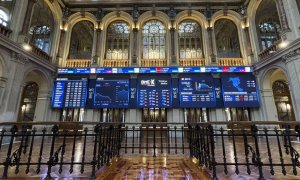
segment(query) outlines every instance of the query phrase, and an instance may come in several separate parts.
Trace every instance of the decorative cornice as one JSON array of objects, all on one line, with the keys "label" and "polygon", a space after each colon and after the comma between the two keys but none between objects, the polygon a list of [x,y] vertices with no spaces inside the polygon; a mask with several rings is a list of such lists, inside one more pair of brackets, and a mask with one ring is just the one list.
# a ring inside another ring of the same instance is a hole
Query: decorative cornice
[{"label": "decorative cornice", "polygon": [[292,58],[296,56],[300,56],[300,48],[299,48],[297,49],[296,49],[287,53],[286,55],[282,56],[282,59],[286,61],[286,62],[292,59]]}]

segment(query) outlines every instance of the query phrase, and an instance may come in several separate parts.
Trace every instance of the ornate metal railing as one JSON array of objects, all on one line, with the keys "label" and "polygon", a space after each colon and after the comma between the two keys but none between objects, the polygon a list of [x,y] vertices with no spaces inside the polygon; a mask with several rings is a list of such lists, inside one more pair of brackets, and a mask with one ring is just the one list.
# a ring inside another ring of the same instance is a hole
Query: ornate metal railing
[{"label": "ornate metal railing", "polygon": [[[172,154],[186,155],[198,160],[199,166],[203,166],[209,169],[214,180],[224,176],[232,171],[237,174],[258,174],[259,179],[270,178],[275,174],[287,175],[291,173],[296,175],[300,167],[299,151],[300,147],[296,142],[300,136],[300,122],[222,122],[200,123],[116,123],[76,122],[34,122],[32,123],[0,123],[0,158],[1,173],[3,177],[13,177],[14,173],[23,176],[28,173],[32,175],[36,173],[49,178],[53,178],[52,174],[60,174],[69,171],[69,177],[88,172],[87,176],[95,177],[98,169],[111,162],[112,158],[128,154],[135,155],[151,155],[155,157],[159,155]],[[74,130],[65,127],[73,127],[75,126],[82,127]]]},{"label": "ornate metal railing", "polygon": [[205,58],[197,58],[195,59],[179,59],[179,66],[205,66]]},{"label": "ornate metal railing", "polygon": [[91,65],[91,60],[89,59],[69,59],[67,60],[66,61],[66,67],[90,67]]},{"label": "ornate metal railing", "polygon": [[128,67],[129,65],[129,60],[111,60],[108,59],[104,60],[103,66],[106,67]]},{"label": "ornate metal railing", "polygon": [[0,34],[5,35],[3,36],[9,37],[12,32],[12,30],[8,28],[7,27],[2,25],[1,23],[0,26]]},{"label": "ornate metal railing", "polygon": [[243,60],[243,58],[217,58],[217,64],[220,66],[244,66],[245,64]]},{"label": "ornate metal railing", "polygon": [[167,61],[164,59],[144,59],[142,60],[141,61],[141,66],[144,67],[158,67],[156,66],[160,67],[163,66],[167,66]]}]

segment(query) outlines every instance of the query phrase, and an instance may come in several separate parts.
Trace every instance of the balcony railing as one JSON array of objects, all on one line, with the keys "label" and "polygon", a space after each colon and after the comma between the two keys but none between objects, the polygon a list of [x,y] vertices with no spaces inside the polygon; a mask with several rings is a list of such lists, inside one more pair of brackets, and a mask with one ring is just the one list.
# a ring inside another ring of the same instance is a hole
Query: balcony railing
[{"label": "balcony railing", "polygon": [[278,41],[273,44],[273,45],[259,53],[259,58],[262,59],[266,58],[267,57],[273,53],[274,53],[279,49],[279,45],[281,42],[281,40]]},{"label": "balcony railing", "polygon": [[128,67],[129,65],[129,60],[110,60],[106,59],[108,60],[104,60],[103,66],[106,67]]},{"label": "balcony railing", "polygon": [[200,58],[197,58],[193,59],[179,59],[179,66],[205,66],[205,60],[204,58],[198,59]]},{"label": "balcony railing", "polygon": [[141,66],[144,67],[148,67],[163,66],[167,66],[167,61],[164,59],[143,59],[141,62]]},{"label": "balcony railing", "polygon": [[[128,123],[62,122],[0,123],[0,155],[3,159],[0,163],[0,170],[4,178],[11,177],[15,174],[25,175],[21,170],[32,175],[42,173],[50,179],[52,174],[56,176],[67,171],[74,174],[81,174],[88,171],[93,179],[98,169],[109,163],[112,158],[129,154],[134,155],[150,155],[154,157],[167,154],[188,155],[198,161],[199,166],[203,166],[209,170],[213,179],[221,178],[232,172],[246,176],[252,173],[260,179],[272,179],[273,175],[282,175],[277,179],[282,179],[287,175],[296,175],[300,167],[300,159],[299,155],[300,145],[294,142],[300,137],[300,122],[249,122],[243,121],[241,122],[220,122],[198,123]],[[62,127],[69,127],[82,125],[83,129],[65,129]]]},{"label": "balcony railing", "polygon": [[12,32],[12,30],[11,30],[5,26],[4,27],[1,23],[0,26],[0,34],[5,35],[3,36],[9,37]]},{"label": "balcony railing", "polygon": [[67,60],[66,61],[66,67],[70,68],[71,67],[90,67],[91,65],[91,60],[89,59],[69,59]]},{"label": "balcony railing", "polygon": [[244,66],[245,64],[243,60],[243,58],[218,58],[217,60],[217,64],[220,66]]},{"label": "balcony railing", "polygon": [[50,61],[51,60],[51,56],[50,56],[45,52],[39,48],[35,46],[35,45],[30,43],[31,49],[32,52],[38,56],[42,58],[48,60],[46,61]]}]

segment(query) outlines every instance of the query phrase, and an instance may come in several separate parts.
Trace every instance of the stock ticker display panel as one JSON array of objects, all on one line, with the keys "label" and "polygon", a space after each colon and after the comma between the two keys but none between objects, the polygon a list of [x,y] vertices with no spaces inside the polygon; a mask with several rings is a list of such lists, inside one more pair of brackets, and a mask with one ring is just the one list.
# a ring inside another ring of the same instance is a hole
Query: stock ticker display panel
[{"label": "stock ticker display panel", "polygon": [[259,102],[259,96],[256,83],[255,81],[255,77],[252,75],[248,75],[232,74],[230,75],[223,75],[222,77],[222,81],[223,97],[224,107],[259,107],[260,103]]},{"label": "stock ticker display panel", "polygon": [[180,107],[190,108],[209,107],[215,107],[216,105],[215,92],[214,93],[215,88],[214,87],[213,78],[209,76],[181,76],[179,79],[179,87],[180,103]]},{"label": "stock ticker display panel", "polygon": [[91,82],[89,90],[89,101],[93,100],[91,101],[93,102],[88,104],[92,104],[92,108],[128,108],[129,104],[129,89],[130,85],[129,83],[129,79],[115,79],[101,78],[97,78],[97,79],[92,82]]},{"label": "stock ticker display panel", "polygon": [[87,90],[88,82],[87,78],[71,79],[73,78],[57,78],[55,82],[54,87],[52,98],[52,107],[55,108],[81,108],[85,107],[86,103]]},{"label": "stock ticker display panel", "polygon": [[167,108],[172,107],[171,94],[171,80],[170,76],[161,75],[159,76],[139,76],[137,79],[138,88],[138,93],[137,104],[138,108]]}]

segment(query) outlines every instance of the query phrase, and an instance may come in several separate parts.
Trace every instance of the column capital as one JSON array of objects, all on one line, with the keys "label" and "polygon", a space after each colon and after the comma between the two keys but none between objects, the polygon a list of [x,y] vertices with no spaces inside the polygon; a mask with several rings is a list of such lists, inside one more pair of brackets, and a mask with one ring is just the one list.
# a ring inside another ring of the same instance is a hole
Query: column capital
[{"label": "column capital", "polygon": [[213,30],[213,28],[211,27],[207,27],[207,31],[210,32],[214,31]]},{"label": "column capital", "polygon": [[136,32],[138,32],[138,28],[134,27],[136,28],[134,28],[131,30],[135,33]]},{"label": "column capital", "polygon": [[11,60],[17,62],[21,64],[27,64],[29,60],[28,59],[28,58],[23,55],[22,54],[13,52],[11,58]]}]

